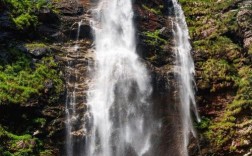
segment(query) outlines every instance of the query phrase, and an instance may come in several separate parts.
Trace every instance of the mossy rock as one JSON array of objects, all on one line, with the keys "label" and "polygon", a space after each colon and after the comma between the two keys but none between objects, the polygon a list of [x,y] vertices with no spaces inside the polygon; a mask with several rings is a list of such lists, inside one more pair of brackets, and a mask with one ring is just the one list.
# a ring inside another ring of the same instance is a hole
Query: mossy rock
[{"label": "mossy rock", "polygon": [[[0,69],[0,104],[10,104],[8,103],[20,104],[25,103],[32,98],[39,96],[46,90],[51,90],[52,95],[59,95],[63,90],[63,82],[60,77],[57,68],[57,64],[51,56],[42,58],[39,62],[33,63],[31,58],[16,48],[7,48],[9,55],[15,56],[10,60],[5,60],[5,63],[1,64]],[[47,83],[49,80],[52,84],[52,86],[48,86]],[[53,100],[56,97],[51,96]]]}]

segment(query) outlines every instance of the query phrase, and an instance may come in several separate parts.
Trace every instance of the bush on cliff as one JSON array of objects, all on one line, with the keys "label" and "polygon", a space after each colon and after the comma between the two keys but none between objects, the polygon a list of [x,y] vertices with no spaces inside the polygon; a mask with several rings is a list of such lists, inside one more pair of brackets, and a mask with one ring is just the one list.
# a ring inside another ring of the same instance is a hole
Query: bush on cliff
[{"label": "bush on cliff", "polygon": [[36,27],[38,23],[38,19],[37,15],[40,9],[44,7],[51,7],[51,4],[46,0],[33,0],[35,1],[27,0],[4,0],[5,6],[6,4],[9,11],[9,14],[12,20],[15,24],[17,28],[21,30],[24,29],[31,27]]},{"label": "bush on cliff", "polygon": [[[12,103],[15,104],[21,104],[26,102],[31,99],[35,100],[43,93],[48,92],[48,88],[54,91],[52,92],[58,95],[63,89],[63,83],[59,76],[57,69],[57,65],[54,61],[52,57],[45,57],[41,60],[37,62],[33,62],[31,58],[26,55],[15,48],[9,48],[8,51],[9,58],[1,58],[0,61],[0,105]],[[55,97],[51,96],[52,99],[55,99]],[[52,85],[48,86],[48,84],[49,83]]]}]

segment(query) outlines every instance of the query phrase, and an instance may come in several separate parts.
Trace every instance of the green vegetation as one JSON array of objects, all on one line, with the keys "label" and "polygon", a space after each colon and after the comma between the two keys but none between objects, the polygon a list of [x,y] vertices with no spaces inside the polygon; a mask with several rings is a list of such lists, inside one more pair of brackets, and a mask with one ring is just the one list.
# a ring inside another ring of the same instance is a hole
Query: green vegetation
[{"label": "green vegetation", "polygon": [[[52,82],[54,92],[58,95],[63,89],[63,83],[58,74],[56,69],[57,65],[54,61],[52,57],[45,57],[40,61],[36,63],[32,63],[32,59],[27,56],[15,48],[8,48],[10,60],[2,59],[0,65],[0,105],[5,104],[11,103],[16,104],[24,103],[31,99],[37,98],[44,90],[45,92],[47,82]],[[53,101],[56,97],[51,96]]]},{"label": "green vegetation", "polygon": [[36,43],[26,43],[25,46],[27,49],[32,50],[39,48],[45,48],[48,46],[43,43],[39,43],[35,42]]},{"label": "green vegetation", "polygon": [[[233,141],[240,142],[239,138],[240,139],[246,140],[250,140],[250,130],[248,131],[245,130],[248,129],[248,125],[252,122],[252,119],[249,112],[252,111],[252,76],[252,68],[247,66],[240,68],[238,74],[238,78],[236,81],[236,85],[238,86],[238,90],[236,95],[233,100],[232,103],[228,104],[219,122],[212,122],[208,132],[206,132],[207,137],[213,142],[215,146],[220,147],[229,142],[233,140]],[[237,147],[233,145],[230,149],[235,150],[233,149]],[[211,138],[218,138],[217,140],[213,139]],[[241,142],[238,146],[242,146]],[[242,133],[240,132],[245,131]]]},{"label": "green vegetation", "polygon": [[[6,38],[1,36],[0,38],[3,39],[4,43],[0,45],[1,49],[0,54],[0,156],[51,156],[55,155],[55,151],[52,146],[56,147],[50,143],[52,139],[49,135],[48,129],[52,129],[51,127],[52,117],[48,117],[49,112],[56,107],[60,107],[59,101],[64,89],[62,77],[58,63],[54,59],[54,54],[44,41],[50,40],[40,35],[36,30],[42,20],[47,21],[42,17],[48,10],[55,11],[52,5],[55,2],[60,0],[0,0],[0,12],[3,13],[3,21],[9,24],[11,26],[6,29],[6,25],[1,26],[1,32],[12,35]],[[32,40],[36,38],[36,43]],[[9,19],[5,17],[9,15]],[[33,35],[25,35],[30,33]]]},{"label": "green vegetation", "polygon": [[[244,152],[245,152],[251,139],[251,130],[249,126],[252,122],[251,114],[252,108],[252,80],[251,45],[245,49],[243,46],[239,34],[242,30],[249,29],[247,22],[239,23],[239,26],[237,16],[240,9],[240,1],[230,0],[225,1],[209,0],[180,0],[186,15],[190,33],[193,43],[193,48],[197,57],[196,67],[199,71],[197,77],[199,78],[198,82],[198,88],[209,92],[211,95],[202,95],[212,99],[208,101],[205,107],[213,112],[215,114],[206,114],[207,118],[202,119],[202,122],[196,125],[196,128],[203,132],[207,141],[209,141],[211,150],[216,154],[221,153],[229,153],[226,155],[239,155]],[[248,21],[252,20],[252,17],[242,17]],[[223,94],[227,95],[227,97],[217,96]]]},{"label": "green vegetation", "polygon": [[202,39],[209,39],[218,37],[226,33],[233,33],[237,31],[238,30],[238,26],[236,18],[236,16],[238,12],[238,8],[233,9],[229,11],[224,12],[226,9],[232,5],[236,6],[237,5],[235,1],[233,0],[223,1],[217,2],[214,0],[195,0],[197,1],[192,0],[186,1],[188,0],[181,0],[187,19],[186,18],[189,28],[190,36],[197,40]]},{"label": "green vegetation", "polygon": [[35,1],[27,0],[4,0],[4,3],[8,6],[11,18],[19,30],[20,29],[25,29],[31,27],[36,27],[38,24],[38,19],[37,15],[38,11],[44,7],[50,8],[51,6],[51,4],[46,0],[33,0]]},{"label": "green vegetation", "polygon": [[196,123],[195,127],[200,130],[203,130],[208,128],[210,124],[210,120],[211,121],[209,118],[203,117],[202,117],[200,122],[198,123]]},{"label": "green vegetation", "polygon": [[211,39],[205,39],[194,41],[194,48],[196,51],[201,53],[201,55],[206,55],[210,58],[216,57],[214,58],[220,58],[232,61],[240,57],[240,53],[241,49],[239,45],[235,44],[231,39],[225,36],[219,36],[219,37]]},{"label": "green vegetation", "polygon": [[147,59],[153,63],[159,65],[157,64],[162,64],[164,62],[165,56],[164,58],[165,53],[164,50],[164,46],[169,42],[165,39],[164,39],[160,33],[160,30],[155,30],[157,31],[149,32],[151,31],[143,32],[143,36],[145,37],[144,41],[146,45],[147,45],[153,49],[154,53],[153,55],[147,57]]},{"label": "green vegetation", "polygon": [[153,8],[146,6],[148,5],[143,4],[142,7],[150,12],[155,13],[153,14],[160,15],[161,14],[161,10],[163,7],[163,5],[160,5],[159,8]]},{"label": "green vegetation", "polygon": [[157,30],[153,32],[144,32],[143,35],[145,35],[146,39],[143,41],[147,42],[145,43],[152,46],[157,46],[162,47],[167,41],[164,39],[160,37],[160,30]]},{"label": "green vegetation", "polygon": [[51,154],[49,153],[50,151],[48,150],[44,150],[43,145],[43,144],[38,138],[32,137],[32,136],[28,134],[20,135],[16,135],[10,132],[9,132],[0,125],[0,141],[1,139],[0,146],[0,155],[3,156],[33,156],[41,154]]},{"label": "green vegetation", "polygon": [[[204,81],[203,82],[207,84],[211,83],[216,84],[211,86],[210,91],[213,92],[217,90],[218,90],[229,87],[236,87],[233,85],[236,78],[236,72],[235,68],[231,65],[225,60],[209,59],[205,62],[198,63],[198,65],[201,64],[202,70],[202,77]],[[205,87],[203,86],[198,86],[203,88]],[[218,85],[217,83],[218,81]]]},{"label": "green vegetation", "polygon": [[46,119],[44,118],[35,118],[33,121],[34,123],[39,125],[41,128],[45,126],[46,122]]},{"label": "green vegetation", "polygon": [[[3,51],[5,57],[0,57],[0,107],[4,108],[9,107],[19,108],[20,112],[23,104],[29,103],[32,101],[46,100],[46,104],[53,104],[59,99],[60,95],[63,91],[63,82],[59,73],[57,64],[51,56],[47,56],[35,61],[25,53],[19,50],[20,48],[10,46]],[[18,112],[14,118],[9,120],[20,120],[20,124],[24,124],[26,126],[20,125],[17,130],[11,126],[4,124],[6,126],[0,125],[0,156],[33,156],[37,155],[46,156],[51,156],[53,155],[52,151],[45,148],[43,141],[38,138],[32,136],[35,130],[40,130],[44,128],[47,123],[47,118],[37,116],[33,116],[33,118],[27,118],[27,112],[22,113]],[[40,43],[32,43],[24,45],[28,48],[45,47],[45,45]],[[7,120],[4,117],[1,121]]]},{"label": "green vegetation", "polygon": [[53,150],[47,150],[40,152],[39,155],[42,156],[54,156],[53,152],[51,151]]}]

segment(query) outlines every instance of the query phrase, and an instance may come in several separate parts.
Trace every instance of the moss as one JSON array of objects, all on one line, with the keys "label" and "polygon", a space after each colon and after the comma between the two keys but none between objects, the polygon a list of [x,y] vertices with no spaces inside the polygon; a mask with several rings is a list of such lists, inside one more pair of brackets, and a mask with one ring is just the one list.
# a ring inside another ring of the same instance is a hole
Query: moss
[{"label": "moss", "polygon": [[18,29],[23,29],[27,27],[34,27],[38,24],[38,20],[36,16],[33,16],[27,13],[23,14],[15,18],[13,18],[13,20]]},{"label": "moss", "polygon": [[209,129],[205,134],[205,135],[211,142],[212,146],[216,148],[219,148],[226,144],[226,142],[231,140],[234,135],[234,130],[235,124],[231,122],[228,122],[222,121],[215,124],[211,124],[209,127]]},{"label": "moss", "polygon": [[162,65],[164,62],[165,57],[165,53],[164,46],[169,42],[165,39],[164,39],[160,33],[160,30],[156,30],[152,32],[148,31],[143,33],[145,45],[148,45],[146,46],[152,50],[149,51],[152,51],[152,55],[149,55],[145,58],[148,60],[152,63],[158,65]]},{"label": "moss", "polygon": [[50,5],[49,1],[43,0],[38,0],[34,1],[26,0],[21,1],[17,0],[4,0],[4,3],[8,6],[10,14],[10,16],[18,29],[22,30],[31,27],[36,27],[38,24],[38,20],[37,13],[40,9],[44,7],[51,8],[51,3]]},{"label": "moss", "polygon": [[25,44],[25,47],[28,49],[33,50],[39,48],[44,48],[49,47],[45,44],[43,43],[39,43],[35,42],[33,43],[29,43]]},{"label": "moss", "polygon": [[144,35],[146,39],[143,41],[147,44],[153,46],[158,46],[162,47],[167,41],[161,37],[160,36],[160,30],[157,30],[153,32],[147,31],[148,32],[143,32],[143,36]]},{"label": "moss", "polygon": [[[238,45],[233,43],[231,39],[226,37],[220,36],[214,39],[209,39],[199,40],[194,42],[194,48],[197,53],[201,53],[201,55],[204,55],[209,57],[210,58],[214,58],[212,57],[226,59],[230,61],[234,61],[236,59],[240,57],[240,55],[241,47]],[[224,45],[226,46],[223,46]]]},{"label": "moss", "polygon": [[[53,88],[55,94],[59,95],[59,93],[63,91],[63,82],[60,78],[56,69],[58,65],[54,61],[52,57],[47,57],[43,58],[40,62],[32,64],[32,59],[27,56],[21,52],[14,48],[8,50],[11,56],[14,56],[11,61],[8,61],[0,66],[0,104],[6,104],[11,103],[18,104],[24,103],[31,99],[32,97],[36,97],[42,93],[46,88],[46,83],[51,80],[53,84]],[[52,102],[56,98],[52,96]]]},{"label": "moss", "polygon": [[[205,132],[205,136],[210,140],[213,145],[217,148],[223,147],[225,144],[229,143],[237,137],[242,137],[249,140],[250,136],[250,134],[245,134],[241,135],[238,129],[243,129],[246,125],[248,126],[250,122],[252,121],[247,119],[247,118],[249,114],[244,113],[252,110],[252,87],[251,89],[252,83],[252,70],[250,67],[246,66],[240,69],[238,73],[239,74],[235,82],[238,87],[238,90],[236,95],[232,103],[228,104],[223,113],[218,121],[211,121],[211,123],[209,127],[209,130]],[[231,151],[235,151],[236,147],[237,146],[230,146],[229,150]],[[245,118],[240,117],[242,113]],[[236,119],[239,118],[239,120]],[[242,119],[244,118],[245,120]]]},{"label": "moss", "polygon": [[[201,75],[202,77],[202,81],[199,87],[204,89],[204,84],[211,84],[211,92],[215,92],[217,90],[229,87],[233,84],[236,78],[236,72],[235,68],[231,65],[225,60],[209,59],[207,61],[202,63],[202,64],[201,71],[202,69]],[[201,86],[202,84],[203,86]],[[217,84],[219,85],[216,85]]]},{"label": "moss", "polygon": [[34,155],[36,152],[36,146],[37,146],[36,142],[37,138],[32,138],[32,136],[28,134],[21,135],[17,135],[10,132],[9,132],[0,125],[0,138],[2,141],[1,143],[0,141],[0,146],[5,147],[5,150],[3,147],[0,151],[0,155],[9,156],[7,155],[14,156],[27,156]]},{"label": "moss", "polygon": [[[248,129],[251,122],[252,98],[252,71],[251,56],[252,54],[251,47],[244,48],[241,43],[242,38],[239,38],[240,32],[247,28],[247,21],[251,21],[251,17],[243,16],[244,22],[238,24],[237,14],[240,9],[240,1],[230,0],[225,1],[205,0],[180,0],[186,15],[186,20],[188,24],[194,50],[197,61],[196,64],[198,80],[197,79],[198,88],[206,91],[209,95],[204,94],[202,98],[204,102],[207,106],[201,106],[203,109],[209,107],[210,111],[214,111],[213,115],[208,113],[202,115],[208,116],[207,120],[195,126],[204,134],[205,138],[209,141],[210,145],[209,147],[203,147],[211,150],[218,155],[223,155],[223,153],[227,153],[227,155],[240,155],[239,151],[247,151],[246,140],[251,140],[251,134]],[[223,93],[228,95],[225,97],[219,96]]]},{"label": "moss", "polygon": [[252,43],[248,48],[248,52],[249,56],[251,56],[252,58]]},{"label": "moss", "polygon": [[198,123],[196,123],[195,127],[199,130],[201,130],[208,129],[210,124],[211,119],[210,121],[210,119],[206,117],[202,117],[200,122]]},{"label": "moss", "polygon": [[148,11],[153,13],[157,15],[161,15],[161,9],[164,7],[161,5],[160,4],[159,8],[151,8],[146,5],[143,4],[142,6],[145,10],[149,10]]},{"label": "moss", "polygon": [[236,18],[237,12],[238,14],[238,10],[237,8],[230,10],[226,10],[232,5],[236,6],[237,5],[235,0],[222,1],[218,2],[211,0],[204,0],[188,1],[182,0],[181,2],[187,18],[186,19],[187,23],[188,23],[190,35],[196,40],[209,39],[215,38],[219,36],[224,36],[228,34],[233,34],[238,31],[239,26],[238,25]]},{"label": "moss", "polygon": [[0,125],[0,141],[1,139],[0,146],[0,155],[3,156],[52,156],[54,155],[52,150],[48,149],[45,148],[45,145],[43,141],[42,141],[38,138],[31,136],[33,135],[28,134],[24,134],[18,135],[13,133],[9,131],[5,128]]},{"label": "moss", "polygon": [[35,118],[33,121],[33,123],[40,125],[38,126],[40,127],[44,127],[46,123],[46,119],[44,118]]},{"label": "moss", "polygon": [[40,152],[39,156],[54,156],[53,151],[51,150],[47,150]]}]

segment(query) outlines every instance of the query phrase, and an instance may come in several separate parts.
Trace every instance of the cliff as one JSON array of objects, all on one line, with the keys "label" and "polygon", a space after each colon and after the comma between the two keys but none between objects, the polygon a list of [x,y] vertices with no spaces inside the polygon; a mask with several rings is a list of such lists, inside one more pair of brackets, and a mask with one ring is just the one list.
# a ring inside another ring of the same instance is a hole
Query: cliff
[{"label": "cliff", "polygon": [[243,0],[234,0],[232,1],[181,1],[187,18],[187,22],[189,27],[192,40],[194,58],[196,65],[196,81],[198,89],[197,94],[199,108],[202,118],[202,122],[198,124],[200,143],[203,155],[211,154],[220,155],[251,155],[251,129],[250,125],[251,121],[251,75],[252,71],[251,64],[252,28],[251,22],[252,18],[251,1]]},{"label": "cliff", "polygon": [[[85,133],[79,123],[86,123],[86,93],[90,80],[88,65],[93,64],[93,43],[92,29],[89,21],[91,17],[90,9],[95,5],[96,1],[81,0],[78,2],[65,0],[36,3],[36,5],[28,3],[22,5],[15,1],[4,0],[0,2],[0,141],[0,155],[38,155],[43,156],[64,155],[66,126],[65,116],[67,103],[73,90],[77,87],[76,96],[77,110],[81,115],[77,120],[73,121],[74,129],[72,133],[75,138],[75,146],[84,144]],[[250,155],[252,149],[251,137],[252,61],[252,4],[250,0],[209,1],[197,0],[179,0],[184,10],[191,37],[192,51],[196,67],[196,73],[195,78],[197,90],[196,94],[198,107],[202,121],[194,124],[198,134],[198,139],[191,139],[190,149],[191,155],[232,155]],[[176,148],[180,143],[177,128],[179,124],[177,119],[178,113],[176,102],[177,90],[176,73],[174,73],[175,57],[173,50],[174,44],[174,35],[172,31],[174,12],[171,1],[155,0],[150,1],[144,0],[136,0],[134,3],[137,50],[142,62],[147,66],[152,78],[153,93],[151,101],[155,104],[155,118],[161,118],[163,124],[162,133],[155,135],[162,141],[154,147],[159,147],[159,156],[163,153],[172,153],[178,155]],[[81,32],[77,40],[78,27]]]}]

